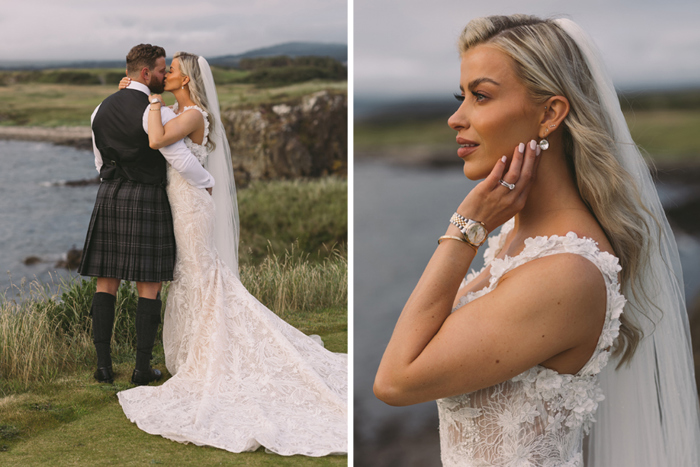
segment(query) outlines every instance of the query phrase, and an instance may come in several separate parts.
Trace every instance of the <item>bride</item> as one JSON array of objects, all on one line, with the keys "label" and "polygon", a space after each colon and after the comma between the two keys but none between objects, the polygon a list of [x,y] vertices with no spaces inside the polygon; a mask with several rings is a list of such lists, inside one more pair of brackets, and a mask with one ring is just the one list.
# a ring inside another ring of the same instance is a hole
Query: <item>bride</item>
[{"label": "bride", "polygon": [[[630,136],[613,86],[591,40],[574,22],[564,19],[546,20],[524,15],[482,17],[469,22],[459,40],[461,57],[460,106],[447,123],[456,131],[465,176],[482,180],[462,201],[399,318],[376,375],[374,390],[378,398],[394,406],[437,400],[440,422],[441,457],[444,466],[549,466],[587,467],[700,466],[700,431],[697,396],[677,248],[646,165]],[[501,226],[501,233],[488,240],[482,271],[466,273],[488,233]]]},{"label": "bride", "polygon": [[172,211],[177,251],[174,278],[169,288],[163,331],[166,366],[173,376],[161,386],[143,386],[120,392],[118,398],[127,417],[144,431],[177,441],[212,446],[234,452],[252,451],[261,446],[280,455],[322,456],[347,452],[347,355],[328,352],[319,342],[290,326],[254,298],[239,281],[237,260],[238,230],[237,207],[229,147],[220,117],[218,99],[209,65],[203,57],[181,52],[175,55],[165,79],[165,90],[173,93],[177,101],[173,109],[179,115],[163,127],[160,116],[161,96],[152,96],[148,122],[150,147],[157,149],[183,139],[192,152],[214,176],[216,181],[212,196],[204,189],[194,188],[169,166],[167,191]]}]

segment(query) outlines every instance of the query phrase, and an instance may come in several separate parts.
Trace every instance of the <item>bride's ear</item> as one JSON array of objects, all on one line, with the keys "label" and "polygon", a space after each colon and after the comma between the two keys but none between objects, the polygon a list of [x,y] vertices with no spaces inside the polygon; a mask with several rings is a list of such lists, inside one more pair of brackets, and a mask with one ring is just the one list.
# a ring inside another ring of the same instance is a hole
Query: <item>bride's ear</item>
[{"label": "bride's ear", "polygon": [[540,138],[545,138],[553,131],[560,126],[565,117],[569,114],[570,106],[568,99],[562,96],[551,96],[544,104],[543,115],[540,123],[539,134]]}]

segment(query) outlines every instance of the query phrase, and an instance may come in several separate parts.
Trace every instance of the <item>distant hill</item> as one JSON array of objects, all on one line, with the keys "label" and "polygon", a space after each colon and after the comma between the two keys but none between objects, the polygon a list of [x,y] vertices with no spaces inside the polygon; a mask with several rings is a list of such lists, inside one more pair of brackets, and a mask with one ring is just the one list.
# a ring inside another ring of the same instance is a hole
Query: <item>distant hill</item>
[{"label": "distant hill", "polygon": [[[256,49],[240,54],[207,58],[210,64],[225,67],[235,67],[241,59],[284,55],[292,57],[307,56],[325,56],[333,58],[343,63],[347,63],[347,45],[334,43],[300,42],[289,42],[273,46]],[[0,61],[0,70],[32,70],[62,68],[125,68],[125,60],[85,61]]]},{"label": "distant hill", "polygon": [[330,57],[342,63],[347,63],[347,45],[334,43],[296,42],[289,42],[282,44],[253,50],[240,54],[208,58],[209,63],[213,65],[228,67],[235,67],[241,59],[248,58],[268,57],[285,55],[290,57],[309,56],[325,56]]}]

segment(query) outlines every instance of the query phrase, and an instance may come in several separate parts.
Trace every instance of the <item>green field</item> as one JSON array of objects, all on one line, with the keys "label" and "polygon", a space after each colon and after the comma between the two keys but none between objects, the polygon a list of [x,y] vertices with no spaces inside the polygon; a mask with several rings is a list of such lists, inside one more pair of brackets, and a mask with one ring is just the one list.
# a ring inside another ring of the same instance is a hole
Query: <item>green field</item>
[{"label": "green field", "polygon": [[[48,127],[65,126],[89,126],[91,113],[102,100],[117,90],[117,85],[91,85],[35,83],[18,83],[0,86],[0,125],[44,126]],[[282,103],[296,100],[305,95],[322,90],[329,90],[342,93],[347,92],[347,82],[337,82],[312,81],[279,87],[259,88],[252,84],[223,84],[217,86],[221,108],[244,107],[265,103]],[[175,103],[171,94],[165,92],[164,97],[167,104]]]}]

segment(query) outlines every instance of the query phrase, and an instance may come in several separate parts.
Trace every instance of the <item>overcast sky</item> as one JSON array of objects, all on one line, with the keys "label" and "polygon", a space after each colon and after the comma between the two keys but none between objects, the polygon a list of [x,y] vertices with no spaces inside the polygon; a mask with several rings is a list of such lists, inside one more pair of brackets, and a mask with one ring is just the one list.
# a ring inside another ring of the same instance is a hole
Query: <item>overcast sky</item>
[{"label": "overcast sky", "polygon": [[485,15],[523,13],[541,16],[564,15],[577,22],[592,35],[602,52],[617,88],[661,87],[693,84],[700,87],[700,0],[478,0],[354,0],[355,94],[358,98],[380,96],[386,97],[448,94],[458,91],[459,61],[456,49],[456,38],[470,19]]},{"label": "overcast sky", "polygon": [[176,51],[183,50],[206,56],[214,56],[240,53],[253,49],[291,41],[303,41],[347,43],[347,0],[157,0],[125,1],[103,0],[0,0],[0,60],[65,60],[123,59],[131,46],[144,42],[163,46],[170,57]]}]

